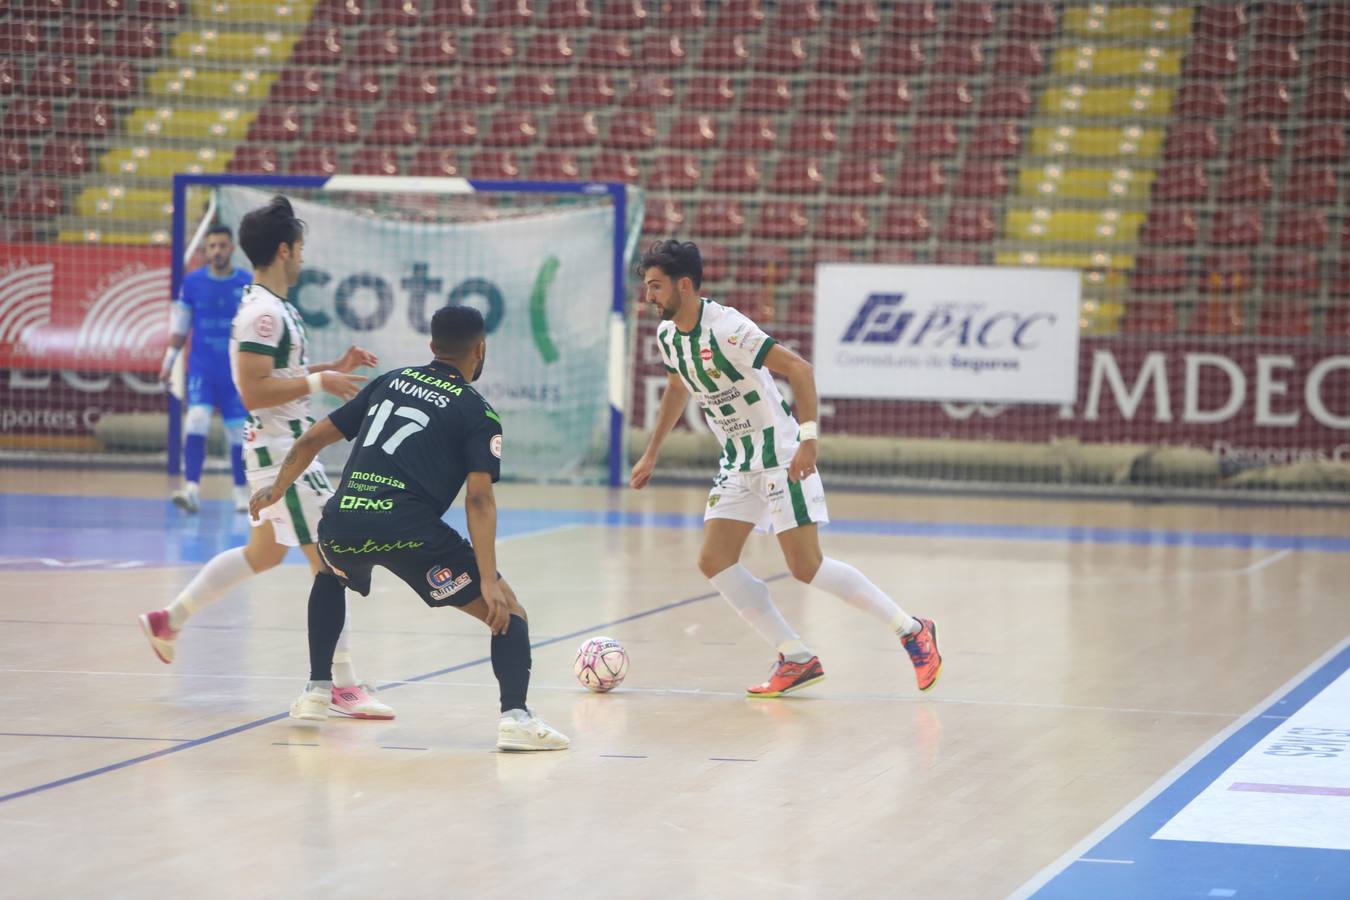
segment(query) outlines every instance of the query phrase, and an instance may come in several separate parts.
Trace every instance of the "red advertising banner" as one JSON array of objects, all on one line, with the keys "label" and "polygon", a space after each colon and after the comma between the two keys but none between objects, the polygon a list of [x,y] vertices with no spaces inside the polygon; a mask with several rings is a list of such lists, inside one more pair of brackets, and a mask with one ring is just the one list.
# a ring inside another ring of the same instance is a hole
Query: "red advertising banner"
[{"label": "red advertising banner", "polygon": [[[1091,443],[1130,443],[1195,447],[1247,462],[1276,464],[1309,460],[1350,461],[1350,345],[1346,341],[1185,337],[1161,338],[1084,338],[1080,348],[1076,402],[1068,405],[821,399],[821,419],[824,432],[881,436],[1041,442],[1070,439]],[[633,423],[648,428],[666,378],[654,341],[655,320],[640,319]],[[772,326],[767,330],[796,352],[810,359],[811,335],[809,326]],[[691,410],[682,428],[698,418]]]},{"label": "red advertising banner", "polygon": [[166,346],[170,295],[170,255],[169,249],[91,244],[0,244],[0,368],[21,368],[37,370],[122,371],[157,372]]},{"label": "red advertising banner", "polygon": [[68,371],[46,372],[0,369],[0,447],[93,448],[97,446],[94,436],[96,427],[103,416],[116,413],[163,413],[166,408],[165,392],[154,374]]}]

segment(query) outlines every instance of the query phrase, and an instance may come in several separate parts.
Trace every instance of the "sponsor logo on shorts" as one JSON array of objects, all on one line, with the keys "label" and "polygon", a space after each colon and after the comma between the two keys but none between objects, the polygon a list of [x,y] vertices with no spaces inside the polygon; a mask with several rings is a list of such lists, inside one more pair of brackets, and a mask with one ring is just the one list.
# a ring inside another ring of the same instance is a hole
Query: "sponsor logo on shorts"
[{"label": "sponsor logo on shorts", "polygon": [[430,593],[431,599],[440,600],[449,597],[466,587],[472,580],[470,575],[466,572],[456,576],[449,567],[441,566],[436,566],[428,571],[427,576],[428,583],[433,589]]},{"label": "sponsor logo on shorts", "polygon": [[265,339],[270,338],[276,333],[276,320],[270,315],[264,314],[257,317],[254,322],[254,329],[256,334],[260,337]]},{"label": "sponsor logo on shorts", "polygon": [[355,496],[343,496],[340,501],[340,509],[348,510],[391,511],[394,507],[394,502],[389,499],[377,499]]},{"label": "sponsor logo on shorts", "polygon": [[339,544],[335,542],[330,542],[323,545],[323,549],[327,552],[334,553],[363,554],[367,553],[388,552],[405,549],[416,549],[422,547],[425,542],[419,541],[396,541],[382,544],[368,538],[362,546]]},{"label": "sponsor logo on shorts", "polygon": [[498,434],[492,437],[490,443],[490,451],[495,458],[502,459],[502,435]]},{"label": "sponsor logo on shorts", "polygon": [[711,508],[715,506],[720,499],[720,495],[713,494],[709,496],[708,501],[708,507]]}]

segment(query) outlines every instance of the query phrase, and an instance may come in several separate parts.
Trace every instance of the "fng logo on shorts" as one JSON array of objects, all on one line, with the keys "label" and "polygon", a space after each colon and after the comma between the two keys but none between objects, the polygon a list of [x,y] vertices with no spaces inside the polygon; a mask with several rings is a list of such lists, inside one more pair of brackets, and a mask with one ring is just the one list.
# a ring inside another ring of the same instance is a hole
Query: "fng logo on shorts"
[{"label": "fng logo on shorts", "polygon": [[842,339],[843,343],[895,343],[913,317],[913,313],[899,310],[905,296],[902,292],[894,294],[874,293],[869,295],[848,327]]},{"label": "fng logo on shorts", "polygon": [[430,593],[431,599],[440,600],[449,597],[466,587],[472,580],[468,573],[463,573],[456,577],[450,568],[443,566],[436,566],[429,570],[426,576],[429,584],[433,589]]},{"label": "fng logo on shorts", "polygon": [[340,501],[340,510],[357,510],[390,511],[395,507],[393,501],[388,499],[376,499],[354,496],[343,496]]}]

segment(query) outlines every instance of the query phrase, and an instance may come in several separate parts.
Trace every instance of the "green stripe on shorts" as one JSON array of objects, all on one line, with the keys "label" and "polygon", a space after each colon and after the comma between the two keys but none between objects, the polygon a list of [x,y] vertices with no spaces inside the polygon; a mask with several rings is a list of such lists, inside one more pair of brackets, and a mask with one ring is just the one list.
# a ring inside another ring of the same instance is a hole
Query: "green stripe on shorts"
[{"label": "green stripe on shorts", "polygon": [[257,447],[256,452],[258,464],[260,468],[270,467],[272,462],[269,450],[265,447]]},{"label": "green stripe on shorts", "polygon": [[789,480],[788,487],[792,503],[795,519],[798,526],[813,524],[808,511],[801,483]]},{"label": "green stripe on shorts", "polygon": [[286,506],[291,515],[292,523],[298,542],[302,546],[313,543],[300,501],[294,484],[286,490],[285,498]]}]

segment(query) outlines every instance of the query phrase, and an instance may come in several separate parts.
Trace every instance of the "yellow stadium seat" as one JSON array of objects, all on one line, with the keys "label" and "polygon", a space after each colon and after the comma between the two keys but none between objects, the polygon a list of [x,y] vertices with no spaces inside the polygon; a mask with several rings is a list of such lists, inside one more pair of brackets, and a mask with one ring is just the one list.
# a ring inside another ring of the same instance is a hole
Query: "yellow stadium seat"
[{"label": "yellow stadium seat", "polygon": [[1080,84],[1048,89],[1041,94],[1040,113],[1050,116],[1060,115],[1094,117],[1130,118],[1144,115],[1166,118],[1170,113],[1174,96],[1174,90],[1142,85],[1131,88],[1089,88]]},{"label": "yellow stadium seat", "polygon": [[272,72],[265,73],[250,69],[231,71],[200,70],[192,66],[183,66],[170,69],[160,69],[151,76],[148,83],[149,92],[152,96],[173,97],[240,102],[247,100],[265,100],[278,74]]},{"label": "yellow stadium seat", "polygon": [[1071,269],[1081,271],[1083,296],[1080,308],[1080,329],[1086,335],[1107,335],[1115,333],[1125,308],[1118,297],[1126,282],[1125,272],[1134,268],[1134,256],[1107,252],[1077,253],[1003,250],[995,254],[995,265]]},{"label": "yellow stadium seat", "polygon": [[1055,165],[1020,170],[1018,178],[1018,193],[1025,197],[1033,197],[1117,201],[1127,199],[1148,200],[1155,173],[1149,170],[1136,170],[1124,167],[1108,168],[1073,168]]},{"label": "yellow stadium seat", "polygon": [[129,148],[119,148],[108,151],[99,161],[100,170],[109,175],[131,175],[168,178],[177,173],[223,173],[233,151],[219,151],[213,148],[203,148],[196,150],[180,150],[140,146]]},{"label": "yellow stadium seat", "polygon": [[1182,51],[1157,47],[1135,48],[1086,46],[1061,48],[1054,54],[1052,68],[1055,74],[1071,76],[1123,77],[1128,76],[1178,77],[1181,72]]},{"label": "yellow stadium seat", "polygon": [[111,186],[85,188],[75,199],[73,209],[77,215],[90,218],[107,218],[150,221],[159,224],[167,223],[172,215],[172,195],[170,190],[130,189],[115,185]]},{"label": "yellow stadium seat", "polygon": [[211,137],[240,141],[246,137],[248,129],[256,115],[256,111],[247,111],[236,108],[214,109],[189,109],[163,107],[156,109],[137,109],[126,119],[125,132],[134,138],[143,135],[167,138],[184,138],[191,139]]},{"label": "yellow stadium seat", "polygon": [[1193,9],[1170,5],[1146,6],[1122,6],[1105,3],[1096,3],[1087,5],[1070,7],[1065,12],[1061,23],[1066,34],[1087,37],[1132,38],[1138,39],[1150,37],[1185,38],[1191,33]]},{"label": "yellow stadium seat", "polygon": [[166,245],[170,243],[170,234],[167,229],[133,232],[121,230],[88,229],[83,231],[75,230],[61,230],[58,234],[58,240],[63,243],[100,243],[120,245]]},{"label": "yellow stadium seat", "polygon": [[171,55],[183,60],[194,61],[227,62],[280,63],[287,60],[298,37],[298,33],[286,33],[278,31],[258,32],[240,32],[209,29],[200,31],[185,31],[175,36],[170,49]]},{"label": "yellow stadium seat", "polygon": [[194,0],[191,5],[193,18],[205,21],[267,25],[279,22],[303,25],[308,23],[315,0],[243,0]]},{"label": "yellow stadium seat", "polygon": [[1004,228],[1006,238],[1033,241],[1108,244],[1135,241],[1145,218],[1142,212],[1122,212],[1114,209],[1098,210],[1051,209],[1046,206],[1030,209],[1009,209],[1005,215]]},{"label": "yellow stadium seat", "polygon": [[1165,131],[1161,129],[1147,129],[1136,126],[1117,128],[1080,128],[1068,125],[1032,129],[1029,145],[1032,156],[1116,157],[1129,156],[1150,159],[1159,157],[1165,140]]},{"label": "yellow stadium seat", "polygon": [[1065,268],[1083,271],[1112,269],[1119,270],[1132,270],[1135,263],[1134,255],[1105,252],[1050,252],[1027,250],[1003,250],[995,254],[996,265],[1007,266],[1028,266],[1050,268]]}]

